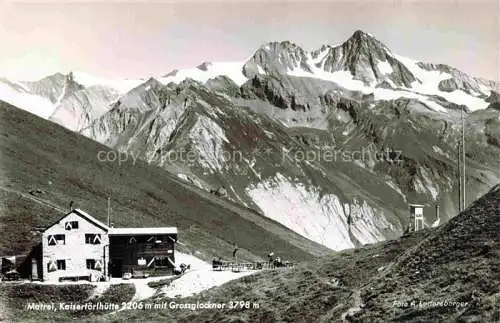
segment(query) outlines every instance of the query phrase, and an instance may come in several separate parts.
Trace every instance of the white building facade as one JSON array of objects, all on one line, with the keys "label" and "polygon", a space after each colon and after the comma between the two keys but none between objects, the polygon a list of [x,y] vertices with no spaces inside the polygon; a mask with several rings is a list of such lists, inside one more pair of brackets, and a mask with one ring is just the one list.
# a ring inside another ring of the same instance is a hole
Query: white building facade
[{"label": "white building facade", "polygon": [[425,205],[419,204],[409,204],[410,208],[410,227],[411,231],[417,231],[421,230],[425,228],[424,216],[423,212]]},{"label": "white building facade", "polygon": [[105,280],[108,278],[109,248],[108,226],[94,218],[82,210],[75,209],[47,228],[42,234],[42,253],[43,281],[51,281],[56,282],[68,279],[87,279],[91,281]]}]

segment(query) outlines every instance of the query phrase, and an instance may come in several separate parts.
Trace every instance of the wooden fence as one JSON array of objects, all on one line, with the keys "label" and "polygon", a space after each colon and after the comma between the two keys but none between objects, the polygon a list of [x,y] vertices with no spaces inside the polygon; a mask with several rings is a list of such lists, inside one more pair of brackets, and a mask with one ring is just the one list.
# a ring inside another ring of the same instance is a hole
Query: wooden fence
[{"label": "wooden fence", "polygon": [[294,264],[290,262],[284,262],[280,264],[271,263],[267,262],[243,263],[238,263],[227,261],[223,261],[221,262],[213,263],[213,271],[231,271],[236,272],[254,270],[268,270],[285,269],[289,269],[294,268]]}]

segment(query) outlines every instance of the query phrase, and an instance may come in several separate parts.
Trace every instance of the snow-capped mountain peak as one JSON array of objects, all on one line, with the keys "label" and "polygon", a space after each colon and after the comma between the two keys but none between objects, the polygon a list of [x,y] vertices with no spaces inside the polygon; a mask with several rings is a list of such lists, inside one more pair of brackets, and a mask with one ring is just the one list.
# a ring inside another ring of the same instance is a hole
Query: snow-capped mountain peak
[{"label": "snow-capped mountain peak", "polygon": [[349,71],[354,80],[362,81],[366,86],[375,86],[383,81],[389,80],[397,86],[403,86],[408,87],[416,79],[407,68],[400,62],[396,59],[388,47],[371,35],[358,30],[350,38],[340,45],[333,47],[329,46],[313,52],[313,56],[317,57],[321,56],[321,62],[315,64],[326,72],[333,73],[339,71]]},{"label": "snow-capped mountain peak", "polygon": [[[396,54],[374,36],[358,29],[345,41],[337,45],[327,44],[309,52],[289,40],[270,42],[262,45],[247,60],[238,62],[203,62],[194,68],[176,69],[157,79],[163,86],[172,83],[178,84],[189,78],[204,84],[225,77],[239,87],[257,75],[273,75],[278,79],[291,76],[331,82],[342,88],[367,94],[373,94],[376,100],[390,100],[402,97],[420,100],[433,110],[445,112],[445,108],[435,102],[438,96],[454,104],[466,104],[470,111],[485,108],[489,104],[484,100],[498,89],[497,83],[470,76],[448,65],[419,62]],[[146,79],[136,79],[116,80],[92,76],[83,72],[75,71],[70,74],[56,73],[37,81],[25,82],[18,82],[11,80],[1,80],[0,98],[45,117],[51,116],[62,101],[73,93],[98,86],[98,92],[108,98],[101,102],[106,102],[117,94],[122,96],[145,83]],[[99,107],[100,112],[108,107]]]},{"label": "snow-capped mountain peak", "polygon": [[298,45],[289,41],[284,41],[280,42],[271,42],[261,46],[245,64],[243,67],[243,73],[247,78],[251,78],[257,74],[268,74],[283,75],[296,69],[299,69],[311,72],[311,70],[307,62],[308,57],[308,53]]},{"label": "snow-capped mountain peak", "polygon": [[203,63],[197,66],[197,68],[201,70],[206,72],[207,70],[208,72],[209,67],[213,65],[212,64],[211,62],[203,62]]},{"label": "snow-capped mountain peak", "polygon": [[409,88],[417,79],[404,64],[400,62],[387,46],[370,34],[358,30],[348,39],[339,45],[324,45],[317,49],[309,52],[289,41],[273,42],[261,46],[245,64],[242,71],[248,79],[258,74],[289,75],[293,76],[317,78],[337,83],[342,86],[352,90],[359,90],[364,87],[373,88],[381,84],[385,84],[392,88],[401,87]]}]

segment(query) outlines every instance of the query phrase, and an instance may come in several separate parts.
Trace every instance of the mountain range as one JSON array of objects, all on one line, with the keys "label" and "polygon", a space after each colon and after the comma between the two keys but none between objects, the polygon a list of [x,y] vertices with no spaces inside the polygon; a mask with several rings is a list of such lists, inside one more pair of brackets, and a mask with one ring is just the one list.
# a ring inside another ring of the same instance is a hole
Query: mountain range
[{"label": "mountain range", "polygon": [[[229,200],[259,213],[313,241],[335,250],[351,248],[400,236],[409,223],[408,203],[424,203],[425,226],[438,226],[458,213],[457,147],[461,139],[461,114],[466,120],[466,183],[467,201],[473,201],[500,181],[500,85],[493,81],[471,76],[451,66],[418,61],[396,54],[372,35],[359,30],[343,43],[308,51],[289,41],[266,43],[245,61],[230,63],[203,63],[193,69],[175,70],[162,76],[133,80],[113,80],[91,77],[81,72],[59,73],[34,81],[0,79],[0,100],[49,120],[116,150],[129,159],[140,159],[162,168],[187,183],[207,192],[224,186]],[[439,216],[435,211],[435,205],[441,206]]]}]

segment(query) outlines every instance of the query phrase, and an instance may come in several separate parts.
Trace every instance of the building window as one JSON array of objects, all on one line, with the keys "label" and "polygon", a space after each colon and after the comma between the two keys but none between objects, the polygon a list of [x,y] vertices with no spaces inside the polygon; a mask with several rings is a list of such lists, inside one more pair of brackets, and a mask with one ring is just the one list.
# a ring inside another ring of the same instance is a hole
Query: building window
[{"label": "building window", "polygon": [[164,267],[169,266],[169,262],[167,257],[156,257],[155,260],[155,267]]},{"label": "building window", "polygon": [[52,245],[64,245],[65,243],[65,235],[63,234],[58,234],[56,235],[49,235],[48,238],[48,245],[54,246]]},{"label": "building window", "polygon": [[53,235],[49,235],[48,238],[48,245],[51,245],[52,246],[57,244],[57,241],[56,241],[54,236]]},{"label": "building window", "polygon": [[159,257],[155,257],[155,262],[154,260],[155,267],[170,267],[175,266],[175,263],[167,256],[157,256]]},{"label": "building window", "polygon": [[57,270],[57,266],[56,262],[55,262],[52,260],[47,263],[47,270],[48,272],[52,272]]},{"label": "building window", "polygon": [[87,259],[86,261],[86,265],[87,269],[96,269],[96,260],[94,259]]},{"label": "building window", "polygon": [[88,244],[101,244],[101,234],[85,234],[85,243]]},{"label": "building window", "polygon": [[162,237],[155,237],[154,246],[155,248],[159,248],[163,247],[163,243],[164,244],[162,240]]},{"label": "building window", "polygon": [[64,260],[57,260],[57,270],[66,270],[66,261]]},{"label": "building window", "polygon": [[65,225],[65,229],[68,230],[77,229],[79,228],[79,224],[78,221],[69,221],[71,222],[66,222]]}]

